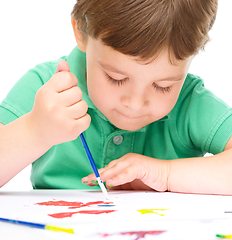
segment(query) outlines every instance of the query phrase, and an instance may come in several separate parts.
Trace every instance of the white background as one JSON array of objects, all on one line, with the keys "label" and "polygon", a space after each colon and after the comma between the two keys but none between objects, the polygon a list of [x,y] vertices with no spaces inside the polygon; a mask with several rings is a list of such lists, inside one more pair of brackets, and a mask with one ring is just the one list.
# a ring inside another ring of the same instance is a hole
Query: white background
[{"label": "white background", "polygon": [[[2,101],[15,82],[27,71],[39,63],[56,59],[64,55],[68,55],[75,45],[75,42],[70,21],[70,14],[76,0],[39,0],[35,1],[29,0],[9,0],[7,1],[0,1],[0,68],[1,72],[0,79],[0,102]],[[232,106],[231,85],[232,87],[232,76],[230,71],[232,67],[232,49],[231,45],[232,39],[232,15],[231,11],[232,7],[232,0],[219,0],[219,8],[216,22],[210,34],[211,40],[206,46],[205,51],[196,56],[190,69],[191,73],[201,76],[205,79],[205,86]],[[0,189],[2,190],[27,190],[32,189],[30,182],[30,165],[8,183]]]}]

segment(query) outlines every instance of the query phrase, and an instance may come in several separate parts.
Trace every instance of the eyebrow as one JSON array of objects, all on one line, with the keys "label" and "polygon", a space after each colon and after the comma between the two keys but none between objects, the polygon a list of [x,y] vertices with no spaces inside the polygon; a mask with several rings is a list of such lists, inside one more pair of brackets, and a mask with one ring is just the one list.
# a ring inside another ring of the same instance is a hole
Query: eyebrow
[{"label": "eyebrow", "polygon": [[[127,73],[114,68],[114,67],[111,66],[107,64],[99,62],[99,64],[103,69],[116,73],[124,75],[127,75]],[[185,74],[181,74],[183,75],[179,75],[172,77],[171,77],[160,79],[155,80],[154,82],[165,81],[181,81],[185,76]]]}]

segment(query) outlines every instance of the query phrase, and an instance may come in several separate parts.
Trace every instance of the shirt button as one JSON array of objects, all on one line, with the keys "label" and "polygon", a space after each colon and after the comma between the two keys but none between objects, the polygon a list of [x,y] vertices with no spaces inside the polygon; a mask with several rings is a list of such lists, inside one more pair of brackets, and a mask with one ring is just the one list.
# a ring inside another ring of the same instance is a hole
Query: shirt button
[{"label": "shirt button", "polygon": [[113,138],[113,140],[114,144],[119,145],[122,143],[123,139],[124,138],[120,135],[116,136]]}]

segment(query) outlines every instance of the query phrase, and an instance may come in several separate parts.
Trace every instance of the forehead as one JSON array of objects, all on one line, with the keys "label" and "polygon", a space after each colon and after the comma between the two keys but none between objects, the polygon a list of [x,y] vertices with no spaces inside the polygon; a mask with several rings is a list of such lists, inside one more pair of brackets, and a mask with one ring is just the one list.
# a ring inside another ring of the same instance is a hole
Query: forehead
[{"label": "forehead", "polygon": [[104,44],[101,40],[88,37],[86,49],[87,55],[92,54],[94,55],[95,60],[99,62],[101,66],[114,69],[118,67],[122,69],[132,69],[137,68],[137,70],[142,69],[147,69],[148,71],[152,68],[161,69],[165,70],[172,69],[174,70],[185,71],[189,66],[193,57],[190,57],[184,60],[180,60],[174,59],[171,61],[171,57],[168,49],[163,49],[159,54],[148,60],[144,60],[138,57],[136,57],[125,55],[115,50],[111,47]]}]

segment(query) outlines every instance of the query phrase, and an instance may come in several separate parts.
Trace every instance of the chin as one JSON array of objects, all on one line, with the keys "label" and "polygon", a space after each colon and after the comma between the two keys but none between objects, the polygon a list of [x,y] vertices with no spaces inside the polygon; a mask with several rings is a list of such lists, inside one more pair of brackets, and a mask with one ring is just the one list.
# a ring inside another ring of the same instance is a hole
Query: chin
[{"label": "chin", "polygon": [[113,124],[118,128],[124,130],[131,131],[135,131],[140,129],[144,127],[146,125],[137,126],[139,125],[135,126],[131,125],[132,124],[128,125],[126,124],[122,124],[118,123],[120,124]]}]

